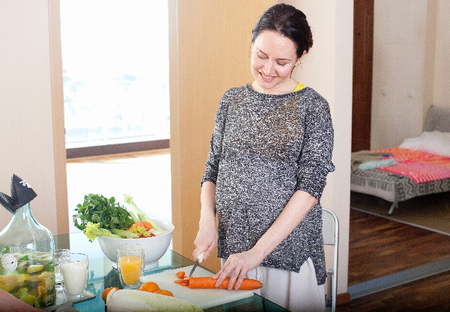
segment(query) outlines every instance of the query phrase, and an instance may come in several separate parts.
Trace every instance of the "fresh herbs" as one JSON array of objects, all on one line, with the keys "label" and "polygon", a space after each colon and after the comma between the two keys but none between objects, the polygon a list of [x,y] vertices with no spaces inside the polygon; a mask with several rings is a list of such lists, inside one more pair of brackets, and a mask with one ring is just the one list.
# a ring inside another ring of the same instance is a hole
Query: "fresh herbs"
[{"label": "fresh herbs", "polygon": [[114,229],[125,230],[135,223],[126,209],[117,202],[114,197],[109,198],[109,199],[102,195],[96,194],[89,194],[84,197],[84,201],[82,204],[78,204],[75,210],[77,213],[73,217],[74,226],[83,231],[86,229],[88,222],[99,223],[98,228],[110,230]]},{"label": "fresh herbs", "polygon": [[162,229],[139,209],[134,202],[131,195],[125,195],[125,201],[135,212],[129,211],[118,203],[113,196],[108,199],[102,195],[94,194],[85,195],[83,204],[78,204],[75,210],[76,214],[73,215],[74,226],[83,231],[90,241],[94,241],[97,236],[106,236],[118,238],[129,238],[148,237],[162,235],[168,231]]}]

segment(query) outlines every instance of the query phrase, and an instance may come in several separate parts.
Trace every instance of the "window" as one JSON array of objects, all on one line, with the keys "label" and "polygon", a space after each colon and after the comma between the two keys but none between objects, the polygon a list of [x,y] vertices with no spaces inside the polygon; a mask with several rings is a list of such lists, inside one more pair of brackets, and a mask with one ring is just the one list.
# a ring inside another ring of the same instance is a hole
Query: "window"
[{"label": "window", "polygon": [[71,148],[145,141],[169,139],[170,135],[168,26],[168,0],[149,1],[145,0],[61,0],[61,32],[64,88],[66,148]]}]

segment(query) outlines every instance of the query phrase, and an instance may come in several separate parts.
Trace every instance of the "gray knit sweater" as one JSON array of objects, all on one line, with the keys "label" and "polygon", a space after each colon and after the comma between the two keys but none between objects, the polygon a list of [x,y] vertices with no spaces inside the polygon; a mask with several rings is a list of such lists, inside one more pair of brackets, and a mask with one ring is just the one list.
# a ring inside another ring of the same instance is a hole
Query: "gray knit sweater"
[{"label": "gray knit sweater", "polygon": [[[210,181],[216,184],[216,208],[219,220],[218,256],[222,258],[251,249],[279,215],[296,190],[303,190],[320,201],[328,173],[335,170],[332,162],[333,138],[333,130],[329,106],[326,100],[313,89],[308,87],[296,92],[279,95],[262,94],[255,91],[248,84],[240,87],[229,89],[223,96],[218,108],[204,175],[201,182]],[[290,235],[265,258],[261,265],[291,271],[298,272],[302,264],[310,257],[314,264],[319,285],[324,284],[326,273],[323,247],[321,207],[319,202]]]}]

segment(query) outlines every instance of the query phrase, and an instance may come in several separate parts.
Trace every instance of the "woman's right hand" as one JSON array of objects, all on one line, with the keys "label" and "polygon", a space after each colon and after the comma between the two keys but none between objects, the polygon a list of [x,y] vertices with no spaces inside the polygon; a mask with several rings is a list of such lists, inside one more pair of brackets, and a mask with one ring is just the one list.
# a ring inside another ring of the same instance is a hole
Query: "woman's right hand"
[{"label": "woman's right hand", "polygon": [[204,261],[208,258],[217,246],[218,234],[214,223],[207,225],[200,226],[200,227],[195,240],[194,241],[195,249],[192,255],[194,260],[199,256],[204,251]]},{"label": "woman's right hand", "polygon": [[194,241],[195,249],[193,252],[193,259],[196,260],[199,255],[204,251],[204,259],[206,260],[217,246],[218,239],[218,235],[216,227],[215,195],[216,188],[215,184],[209,181],[205,181],[202,186],[201,193],[201,210],[199,226],[199,230],[196,237]]}]

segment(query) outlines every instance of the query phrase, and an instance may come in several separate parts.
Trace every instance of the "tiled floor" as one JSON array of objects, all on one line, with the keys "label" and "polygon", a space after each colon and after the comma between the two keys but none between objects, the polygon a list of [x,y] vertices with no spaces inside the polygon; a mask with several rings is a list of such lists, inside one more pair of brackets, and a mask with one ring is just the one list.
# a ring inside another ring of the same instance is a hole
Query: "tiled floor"
[{"label": "tiled floor", "polygon": [[[83,202],[84,196],[90,193],[101,194],[107,197],[114,196],[119,203],[124,203],[123,195],[131,193],[135,202],[149,217],[165,220],[171,222],[171,183],[170,154],[169,150],[157,151],[159,152],[136,153],[118,156],[110,156],[85,159],[69,160],[67,164],[67,172],[69,217],[71,218],[77,205]],[[70,219],[70,232],[77,232]]]}]

